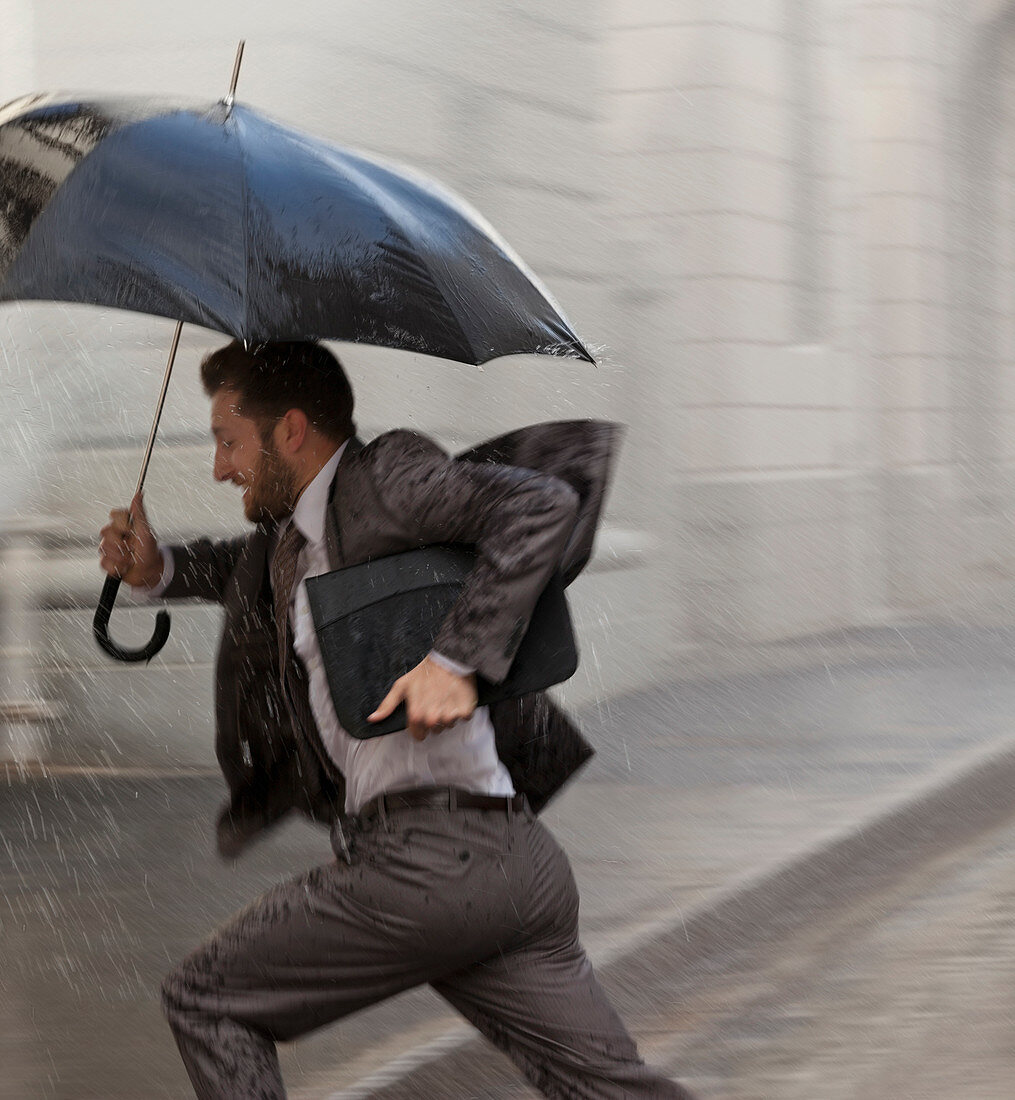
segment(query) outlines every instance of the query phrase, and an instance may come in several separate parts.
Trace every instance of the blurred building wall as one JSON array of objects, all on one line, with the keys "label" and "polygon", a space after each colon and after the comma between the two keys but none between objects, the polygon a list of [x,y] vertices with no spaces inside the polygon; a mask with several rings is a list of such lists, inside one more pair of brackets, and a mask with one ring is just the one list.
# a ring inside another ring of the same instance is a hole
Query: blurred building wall
[{"label": "blurred building wall", "polygon": [[658,267],[655,331],[643,349],[628,345],[673,425],[665,463],[674,529],[673,555],[689,638],[706,644],[778,638],[946,606],[1010,577],[1010,297],[1011,183],[1008,135],[1011,6],[916,0],[903,4],[836,0],[624,0],[613,5],[604,41],[612,67],[609,147],[620,164],[616,219],[637,267],[647,253]]},{"label": "blurred building wall", "polygon": [[[937,610],[990,590],[1012,575],[1012,402],[1015,317],[1008,288],[1013,258],[1011,4],[944,0],[579,0],[452,3],[362,0],[156,5],[0,0],[8,25],[2,91],[54,88],[165,92],[215,99],[225,91],[237,39],[248,40],[239,97],[272,115],[324,136],[416,164],[470,198],[546,282],[601,359],[599,368],[530,359],[465,369],[360,348],[341,349],[357,389],[363,435],[404,423],[457,447],[529,421],[586,415],[622,420],[629,427],[596,563],[573,591],[586,656],[581,675],[565,692],[575,703],[610,695],[740,646]],[[3,341],[22,369],[51,377],[71,413],[45,435],[46,472],[28,510],[46,516],[46,669],[51,689],[119,745],[154,692],[179,700],[174,733],[207,756],[208,671],[215,626],[207,611],[179,610],[175,648],[147,671],[111,669],[90,643],[85,599],[97,588],[94,536],[111,504],[129,499],[171,326],[161,321],[62,307],[7,308]],[[188,332],[147,494],[163,535],[238,529],[239,506],[230,490],[210,485],[205,403],[194,379],[194,360],[218,338]]]}]

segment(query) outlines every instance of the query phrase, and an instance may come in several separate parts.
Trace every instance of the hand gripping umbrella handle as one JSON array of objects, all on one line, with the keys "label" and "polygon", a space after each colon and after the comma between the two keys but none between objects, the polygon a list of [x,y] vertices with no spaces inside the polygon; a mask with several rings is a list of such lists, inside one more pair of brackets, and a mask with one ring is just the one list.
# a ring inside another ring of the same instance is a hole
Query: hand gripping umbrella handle
[{"label": "hand gripping umbrella handle", "polygon": [[111,614],[121,582],[120,578],[110,576],[106,578],[93,620],[93,634],[99,646],[110,656],[119,661],[126,662],[150,661],[164,646],[170,634],[170,614],[165,610],[160,610],[157,615],[155,629],[152,637],[146,645],[137,649],[127,649],[119,645],[109,637],[108,626]]},{"label": "hand gripping umbrella handle", "polygon": [[[115,643],[109,636],[108,625],[121,581],[118,577],[108,576],[105,582],[93,620],[93,634],[100,648],[114,659],[124,662],[150,661],[163,647],[170,633],[170,614],[163,609],[158,612],[153,636],[147,644],[139,649],[129,650]],[[135,497],[143,487],[155,440],[182,331],[183,323],[178,321],[173,337],[157,406],[135,492]]]}]

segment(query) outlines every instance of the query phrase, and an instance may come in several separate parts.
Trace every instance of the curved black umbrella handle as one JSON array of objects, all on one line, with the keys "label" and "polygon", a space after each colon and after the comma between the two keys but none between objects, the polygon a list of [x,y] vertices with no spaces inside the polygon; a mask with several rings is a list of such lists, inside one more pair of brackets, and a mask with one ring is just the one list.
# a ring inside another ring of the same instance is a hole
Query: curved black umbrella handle
[{"label": "curved black umbrella handle", "polygon": [[160,610],[156,618],[155,630],[151,639],[146,645],[138,649],[129,650],[120,646],[110,638],[108,631],[109,620],[121,581],[120,578],[109,576],[105,582],[93,620],[93,634],[99,646],[109,655],[115,659],[124,662],[150,661],[163,647],[170,634],[170,614],[165,610]]},{"label": "curved black umbrella handle", "polygon": [[[168,611],[160,610],[156,618],[155,630],[151,639],[144,647],[134,650],[129,650],[112,641],[108,632],[109,621],[121,581],[118,577],[107,576],[93,620],[93,634],[100,648],[113,658],[123,662],[149,661],[162,649],[170,634],[170,617]],[[135,492],[135,497],[141,492],[150,460],[184,323],[178,321],[172,340],[162,385]]]}]

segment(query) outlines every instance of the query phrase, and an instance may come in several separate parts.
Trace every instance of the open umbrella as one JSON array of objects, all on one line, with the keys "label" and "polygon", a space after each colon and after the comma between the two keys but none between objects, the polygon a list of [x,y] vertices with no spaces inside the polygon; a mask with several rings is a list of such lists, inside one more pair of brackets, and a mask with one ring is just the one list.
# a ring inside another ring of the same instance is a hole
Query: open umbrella
[{"label": "open umbrella", "polygon": [[504,242],[465,203],[422,176],[288,129],[239,104],[189,105],[164,101],[34,95],[0,110],[0,300],[37,299],[83,302],[150,313],[198,324],[250,342],[316,338],[364,342],[475,364],[513,353],[554,353],[591,358],[551,300]]},{"label": "open umbrella", "polygon": [[[473,364],[516,353],[563,355],[594,361],[547,292],[482,218],[448,190],[408,169],[358,153],[285,127],[233,101],[241,47],[229,95],[215,104],[197,104],[166,100],[58,95],[32,95],[0,108],[0,300],[36,299],[81,302],[173,317],[178,323],[138,486],[142,487],[183,322],[198,324],[247,341],[322,338],[393,347]],[[96,614],[95,633],[101,647],[120,660],[150,660],[169,633],[168,615],[161,611],[152,642],[136,651],[112,643],[106,627],[119,582],[109,577]]]}]

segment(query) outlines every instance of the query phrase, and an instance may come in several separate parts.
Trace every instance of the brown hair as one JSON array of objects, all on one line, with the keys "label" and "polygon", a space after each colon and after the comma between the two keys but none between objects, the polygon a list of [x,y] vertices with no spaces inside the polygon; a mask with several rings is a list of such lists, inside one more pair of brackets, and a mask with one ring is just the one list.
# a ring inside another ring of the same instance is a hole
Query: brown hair
[{"label": "brown hair", "polygon": [[354,399],[350,383],[340,362],[327,348],[314,341],[277,341],[245,346],[241,340],[234,340],[223,347],[206,355],[200,365],[201,381],[209,398],[222,389],[236,390],[243,414],[259,423],[263,431],[293,408],[303,411],[314,428],[336,443],[354,435],[356,430],[353,418]]}]

